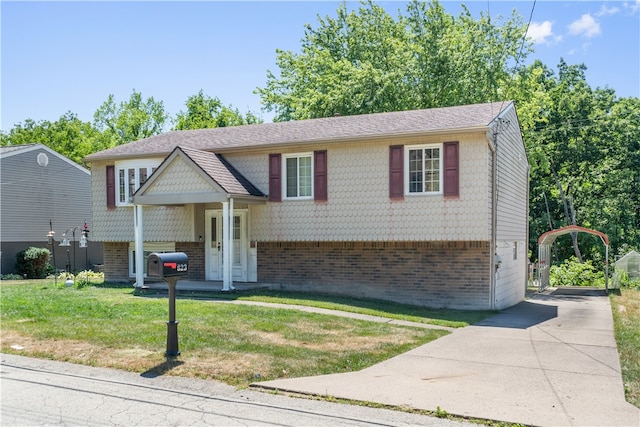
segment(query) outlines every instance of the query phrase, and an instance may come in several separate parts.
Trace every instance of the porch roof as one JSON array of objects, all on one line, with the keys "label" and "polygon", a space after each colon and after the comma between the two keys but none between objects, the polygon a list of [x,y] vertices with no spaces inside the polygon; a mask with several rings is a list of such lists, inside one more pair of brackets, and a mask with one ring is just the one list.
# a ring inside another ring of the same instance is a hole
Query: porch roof
[{"label": "porch roof", "polygon": [[[247,203],[265,203],[267,198],[264,194],[230,164],[222,155],[184,147],[176,147],[142,186],[136,191],[133,197],[133,204],[150,205],[170,205],[194,203],[222,202],[230,198],[239,199]],[[179,165],[185,166],[181,171]]]}]

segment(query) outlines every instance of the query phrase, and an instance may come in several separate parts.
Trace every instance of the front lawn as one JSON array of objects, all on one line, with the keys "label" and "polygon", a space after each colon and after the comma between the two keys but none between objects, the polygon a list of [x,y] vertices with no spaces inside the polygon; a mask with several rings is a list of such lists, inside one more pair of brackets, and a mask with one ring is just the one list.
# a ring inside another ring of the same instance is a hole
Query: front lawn
[{"label": "front lawn", "polygon": [[[216,380],[243,387],[258,379],[262,380],[326,374],[359,370],[445,335],[447,331],[401,326],[278,308],[216,303],[209,300],[180,297],[176,302],[176,319],[179,323],[179,347],[181,355],[173,359],[165,358],[168,303],[166,298],[149,298],[136,296],[132,287],[91,286],[79,289],[45,281],[2,281],[0,285],[2,322],[1,336],[2,352],[126,370],[143,373],[167,374]],[[460,319],[455,319],[455,311],[441,311],[442,316],[454,325],[463,326],[470,319],[484,318],[492,312],[462,312]],[[420,320],[420,309],[391,304],[387,317]],[[348,309],[348,299],[339,299],[334,302],[328,297],[302,299],[297,296],[291,300],[298,304],[332,305]],[[384,304],[354,300],[352,311],[365,310],[369,313],[382,313]],[[286,294],[272,295],[247,295],[249,299],[263,298],[281,301],[286,298]],[[425,313],[440,313],[425,309]]]}]

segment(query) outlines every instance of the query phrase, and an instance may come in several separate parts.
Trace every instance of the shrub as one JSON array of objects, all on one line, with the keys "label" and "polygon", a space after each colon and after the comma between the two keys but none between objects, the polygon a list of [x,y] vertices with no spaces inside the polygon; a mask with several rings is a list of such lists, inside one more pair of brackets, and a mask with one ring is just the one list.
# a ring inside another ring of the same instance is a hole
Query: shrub
[{"label": "shrub", "polygon": [[11,274],[8,274],[0,275],[0,279],[3,280],[20,280],[24,277],[17,274],[9,273]]},{"label": "shrub", "polygon": [[17,255],[16,269],[18,273],[30,279],[39,278],[45,278],[49,264],[50,251],[46,248],[30,247],[27,249],[19,252]]},{"label": "shrub", "polygon": [[550,284],[552,287],[567,286],[595,286],[604,287],[604,272],[597,270],[590,260],[580,263],[575,257],[571,257],[563,262],[560,266],[552,266],[550,269]]}]

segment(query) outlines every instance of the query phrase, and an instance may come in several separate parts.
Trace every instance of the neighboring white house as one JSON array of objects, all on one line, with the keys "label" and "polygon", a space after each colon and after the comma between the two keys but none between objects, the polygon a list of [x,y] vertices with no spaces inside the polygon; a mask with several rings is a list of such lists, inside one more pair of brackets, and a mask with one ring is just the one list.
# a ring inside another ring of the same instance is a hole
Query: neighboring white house
[{"label": "neighboring white house", "polygon": [[524,299],[527,275],[528,164],[515,107],[511,101],[483,104],[209,129],[168,132],[87,156],[92,168],[93,238],[104,242],[106,280],[130,280],[142,287],[147,254],[156,251],[181,251],[189,255],[189,280],[209,281],[217,289],[231,290],[234,282],[258,282],[276,288],[380,299],[423,306],[469,309],[503,309]]},{"label": "neighboring white house", "polygon": [[[78,247],[82,229],[85,223],[90,231],[92,226],[91,201],[91,174],[88,170],[44,145],[40,143],[0,147],[0,215],[1,274],[15,273],[16,255],[21,251],[30,247],[41,247],[50,249],[55,255],[55,264],[58,269],[84,270],[102,262],[102,242],[91,242],[91,231],[89,237],[89,243],[86,249]],[[59,246],[66,230],[71,246]],[[48,237],[52,227],[55,232],[53,247],[50,243]]]}]

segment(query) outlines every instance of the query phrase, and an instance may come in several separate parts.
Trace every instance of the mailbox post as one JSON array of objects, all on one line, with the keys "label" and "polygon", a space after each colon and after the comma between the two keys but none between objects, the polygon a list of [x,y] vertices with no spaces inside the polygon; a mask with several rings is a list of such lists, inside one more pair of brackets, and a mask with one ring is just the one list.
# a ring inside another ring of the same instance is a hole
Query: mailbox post
[{"label": "mailbox post", "polygon": [[165,356],[174,357],[180,354],[178,344],[178,334],[175,307],[176,284],[179,279],[188,272],[188,258],[186,254],[181,252],[174,252],[170,253],[153,253],[149,255],[147,263],[147,276],[151,278],[160,278],[167,283],[169,292],[169,320],[167,323],[167,346]]}]

